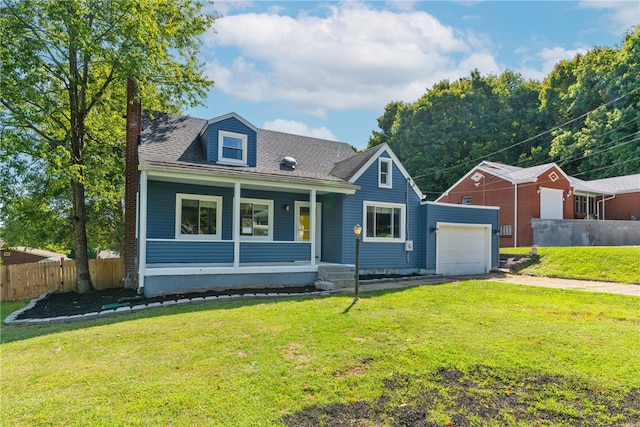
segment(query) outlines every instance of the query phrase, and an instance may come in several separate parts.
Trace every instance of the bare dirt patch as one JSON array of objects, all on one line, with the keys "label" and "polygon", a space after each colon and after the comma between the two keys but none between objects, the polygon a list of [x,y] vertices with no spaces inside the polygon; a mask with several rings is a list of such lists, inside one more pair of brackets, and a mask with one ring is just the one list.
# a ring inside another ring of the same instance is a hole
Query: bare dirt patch
[{"label": "bare dirt patch", "polygon": [[479,366],[467,373],[453,368],[442,368],[427,377],[395,376],[385,382],[383,395],[375,402],[360,401],[311,406],[301,411],[284,416],[282,420],[287,426],[306,427],[316,426],[357,427],[378,425],[429,427],[443,426],[522,425],[581,426],[640,426],[640,390],[636,388],[628,390],[605,390],[569,377],[501,370],[484,366]]}]

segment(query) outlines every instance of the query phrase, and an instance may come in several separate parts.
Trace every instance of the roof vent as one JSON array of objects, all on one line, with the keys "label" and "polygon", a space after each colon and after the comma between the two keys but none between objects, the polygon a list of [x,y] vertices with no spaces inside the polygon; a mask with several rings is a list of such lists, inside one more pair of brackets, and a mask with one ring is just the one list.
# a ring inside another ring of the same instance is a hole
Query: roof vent
[{"label": "roof vent", "polygon": [[295,170],[296,166],[297,166],[297,162],[295,158],[289,156],[285,156],[281,161],[281,165],[291,169],[291,170]]}]

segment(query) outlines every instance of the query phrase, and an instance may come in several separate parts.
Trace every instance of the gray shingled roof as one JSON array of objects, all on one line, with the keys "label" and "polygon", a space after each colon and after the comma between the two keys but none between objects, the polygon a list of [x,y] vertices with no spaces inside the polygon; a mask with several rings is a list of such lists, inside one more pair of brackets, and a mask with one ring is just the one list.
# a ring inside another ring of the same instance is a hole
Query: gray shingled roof
[{"label": "gray shingled roof", "polygon": [[[619,194],[640,191],[640,174],[631,175],[601,179],[588,181],[579,179],[574,177],[568,177],[576,191],[588,192],[606,194]],[[495,162],[483,161],[479,166],[490,171],[496,175],[512,182],[522,182],[530,179],[534,179],[546,170],[554,166],[561,170],[555,163],[551,163],[525,168],[518,167]]]},{"label": "gray shingled roof", "polygon": [[493,174],[511,182],[523,182],[537,178],[542,173],[546,170],[554,166],[558,167],[555,163],[551,163],[525,168],[494,162],[482,161],[479,166],[491,171]]},{"label": "gray shingled roof", "polygon": [[[143,128],[139,150],[140,165],[151,165],[175,168],[209,170],[220,172],[229,171],[260,175],[279,176],[286,178],[298,178],[336,182],[345,182],[343,177],[331,173],[336,164],[356,155],[350,144],[262,129],[257,129],[257,163],[256,168],[216,165],[206,161],[200,140],[200,133],[207,124],[207,120],[164,113],[144,113]],[[298,163],[294,170],[282,167],[281,162],[285,156],[294,157]]]},{"label": "gray shingled roof", "polygon": [[572,178],[574,182],[574,186],[576,190],[581,191],[602,193],[611,194],[620,194],[632,192],[640,192],[640,174],[634,174],[625,176],[608,178],[588,181],[581,180],[576,178]]},{"label": "gray shingled roof", "polygon": [[377,146],[368,149],[342,161],[336,164],[331,173],[335,176],[343,179],[347,181],[357,173],[378,151],[382,147]]}]

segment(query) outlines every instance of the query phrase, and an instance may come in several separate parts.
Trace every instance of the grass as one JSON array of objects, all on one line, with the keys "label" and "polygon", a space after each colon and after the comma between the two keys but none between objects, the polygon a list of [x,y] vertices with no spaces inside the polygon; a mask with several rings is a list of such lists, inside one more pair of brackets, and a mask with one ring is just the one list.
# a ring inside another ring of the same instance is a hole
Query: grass
[{"label": "grass", "polygon": [[[524,425],[518,417],[551,414],[569,421],[539,425],[572,425],[571,420],[594,415],[598,425],[630,425],[640,417],[640,410],[624,414],[630,398],[640,387],[640,302],[639,298],[470,281],[364,294],[354,306],[349,296],[223,303],[154,310],[120,318],[48,327],[2,327],[2,405],[0,424],[10,426],[66,426],[103,425],[114,426],[201,425],[234,426],[281,425],[300,411],[316,408],[379,408],[379,422],[359,425],[388,425],[401,411],[408,411],[424,399],[434,403],[426,416],[438,425],[446,425],[464,412],[455,388],[442,385],[468,384],[473,393],[465,397],[480,402],[501,401],[526,402],[521,413],[505,407],[494,417],[502,423],[485,424],[480,414],[466,414],[477,425]],[[546,378],[544,384],[537,386],[536,378]]]},{"label": "grass", "polygon": [[[539,257],[537,261],[518,271],[522,274],[550,277],[557,277],[632,283],[640,283],[640,246],[632,246],[628,247],[537,247]],[[501,248],[499,252],[510,254],[522,254],[529,253],[530,248]]]}]

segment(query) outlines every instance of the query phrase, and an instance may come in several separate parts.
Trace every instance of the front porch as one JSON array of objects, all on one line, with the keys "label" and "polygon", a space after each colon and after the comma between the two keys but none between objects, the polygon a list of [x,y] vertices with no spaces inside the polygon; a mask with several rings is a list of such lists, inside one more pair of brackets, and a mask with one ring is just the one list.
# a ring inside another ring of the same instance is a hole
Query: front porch
[{"label": "front porch", "polygon": [[313,284],[318,278],[319,267],[328,268],[334,267],[354,269],[354,265],[347,265],[323,262],[299,261],[291,262],[258,262],[242,263],[236,267],[231,263],[218,264],[202,263],[173,263],[151,264],[147,265],[144,271],[144,296],[149,297],[173,293],[178,289],[182,292],[194,292],[215,289],[223,290],[251,287],[271,287],[278,288]]}]

